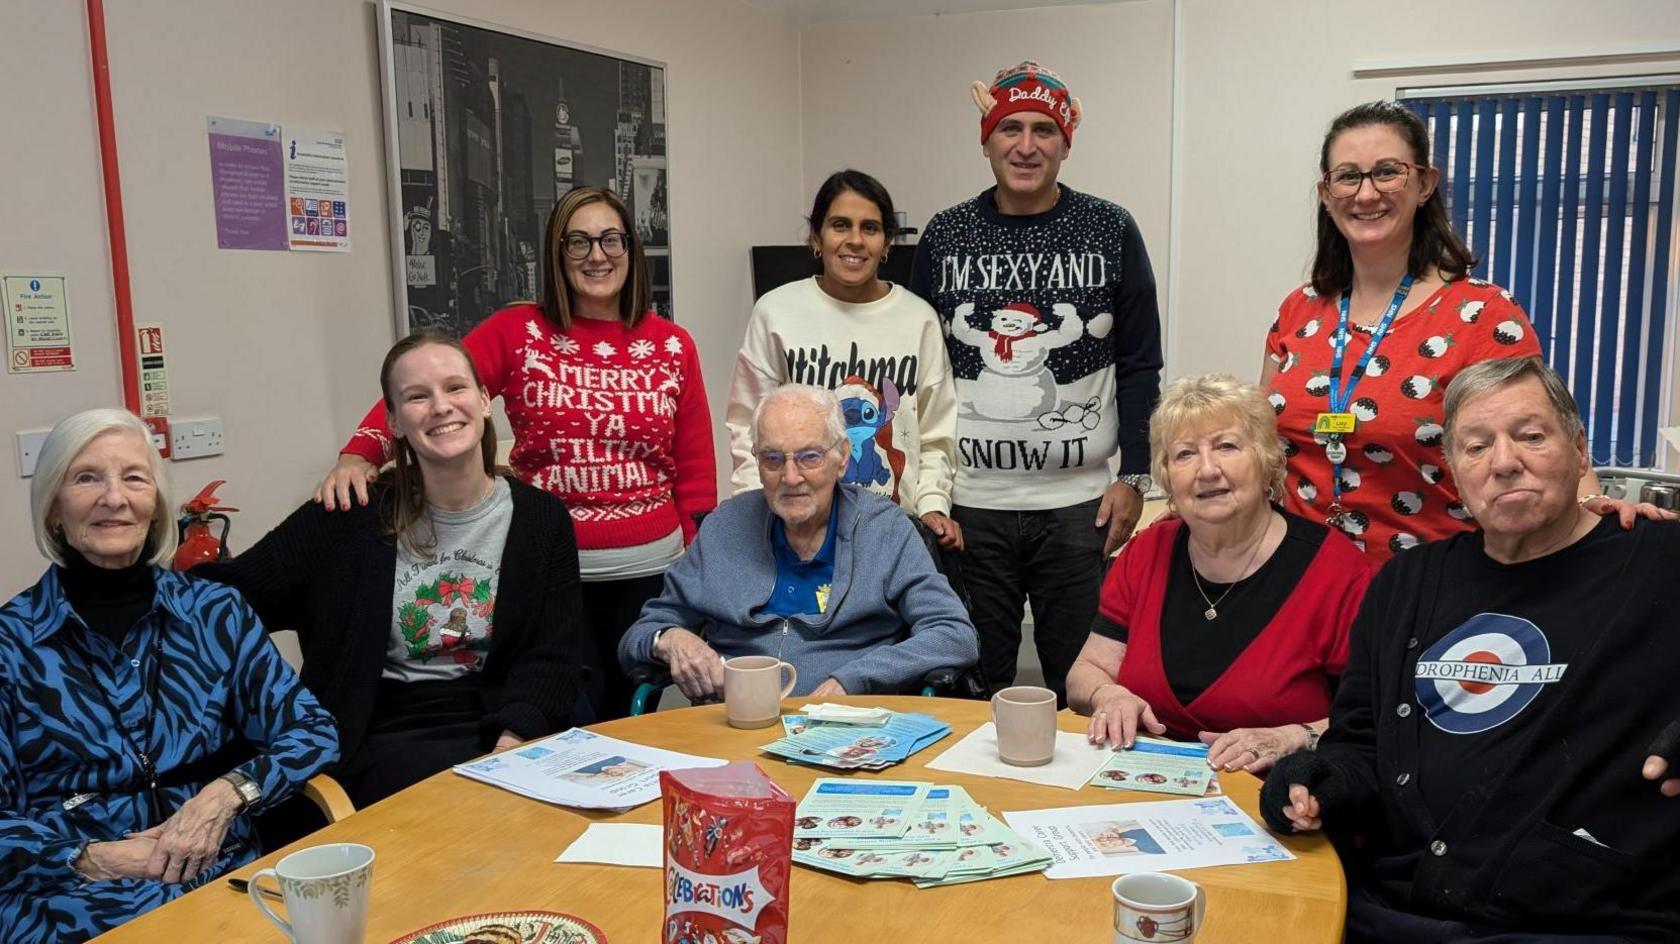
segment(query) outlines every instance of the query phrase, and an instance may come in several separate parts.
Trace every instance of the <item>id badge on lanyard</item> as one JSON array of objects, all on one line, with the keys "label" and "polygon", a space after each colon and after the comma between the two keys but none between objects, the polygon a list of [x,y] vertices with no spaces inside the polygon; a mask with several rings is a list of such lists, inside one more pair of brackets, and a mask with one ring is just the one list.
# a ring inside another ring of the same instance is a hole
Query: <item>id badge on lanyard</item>
[{"label": "id badge on lanyard", "polygon": [[1347,457],[1346,438],[1356,431],[1358,423],[1357,416],[1350,411],[1354,391],[1403,304],[1415,280],[1412,275],[1408,274],[1402,278],[1389,306],[1372,332],[1370,341],[1355,367],[1342,383],[1342,371],[1345,352],[1350,332],[1350,309],[1351,287],[1341,293],[1339,301],[1339,320],[1332,341],[1334,350],[1329,379],[1329,410],[1316,415],[1312,433],[1325,436],[1325,453],[1332,466],[1332,499],[1327,524],[1337,527],[1343,511],[1340,501],[1342,492],[1341,477],[1342,465]]}]

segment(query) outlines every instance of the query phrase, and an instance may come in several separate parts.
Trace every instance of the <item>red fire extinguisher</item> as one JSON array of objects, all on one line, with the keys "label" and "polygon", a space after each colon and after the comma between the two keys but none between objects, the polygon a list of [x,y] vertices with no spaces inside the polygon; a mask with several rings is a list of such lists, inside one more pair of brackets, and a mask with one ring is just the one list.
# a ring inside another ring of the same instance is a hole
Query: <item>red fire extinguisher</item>
[{"label": "red fire extinguisher", "polygon": [[[213,480],[195,496],[182,505],[182,514],[179,520],[179,545],[173,560],[174,569],[185,571],[201,563],[228,559],[230,555],[227,540],[232,521],[223,512],[235,512],[237,508],[217,505],[215,492],[226,480]],[[212,520],[221,520],[222,528],[219,538],[212,534],[210,524]]]}]

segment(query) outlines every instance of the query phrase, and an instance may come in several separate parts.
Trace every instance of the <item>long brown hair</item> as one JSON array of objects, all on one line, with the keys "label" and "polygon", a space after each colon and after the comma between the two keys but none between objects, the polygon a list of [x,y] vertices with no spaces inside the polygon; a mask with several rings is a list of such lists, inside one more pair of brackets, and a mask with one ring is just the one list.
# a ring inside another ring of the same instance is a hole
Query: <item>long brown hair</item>
[{"label": "long brown hair", "polygon": [[[381,508],[381,519],[386,535],[395,536],[418,555],[428,554],[435,548],[437,539],[435,526],[427,511],[424,478],[413,450],[406,437],[395,438],[394,468],[387,476],[391,486]],[[396,343],[385,355],[380,370],[380,385],[387,414],[394,416],[396,409],[394,392],[391,387],[391,375],[398,360],[408,353],[428,345],[448,347],[459,353],[465,362],[472,381],[481,391],[485,389],[471,356],[458,339],[436,329],[426,328],[414,332]],[[493,421],[486,417],[480,444],[484,471],[493,477],[496,473],[497,437]]]},{"label": "long brown hair", "polygon": [[563,329],[570,329],[572,320],[572,290],[566,279],[566,259],[563,252],[564,238],[573,215],[584,206],[603,202],[616,212],[626,235],[626,255],[629,265],[626,281],[619,295],[619,318],[628,327],[636,326],[649,309],[652,294],[649,268],[641,241],[631,221],[631,216],[621,198],[611,190],[598,187],[576,187],[564,194],[553,206],[545,228],[543,244],[543,262],[547,272],[540,307],[547,317]]},{"label": "long brown hair", "polygon": [[[1478,261],[1451,225],[1446,208],[1446,181],[1443,174],[1433,191],[1415,213],[1407,270],[1413,277],[1422,277],[1437,269],[1447,282],[1463,278]],[[1321,143],[1320,174],[1329,172],[1329,150],[1337,137],[1348,130],[1379,124],[1390,127],[1411,147],[1413,162],[1423,168],[1432,166],[1428,127],[1419,116],[1398,103],[1381,100],[1361,104],[1342,113],[1332,122]],[[1346,239],[1332,219],[1321,198],[1317,206],[1317,242],[1310,283],[1320,297],[1333,297],[1351,287],[1353,275],[1351,252]]]}]

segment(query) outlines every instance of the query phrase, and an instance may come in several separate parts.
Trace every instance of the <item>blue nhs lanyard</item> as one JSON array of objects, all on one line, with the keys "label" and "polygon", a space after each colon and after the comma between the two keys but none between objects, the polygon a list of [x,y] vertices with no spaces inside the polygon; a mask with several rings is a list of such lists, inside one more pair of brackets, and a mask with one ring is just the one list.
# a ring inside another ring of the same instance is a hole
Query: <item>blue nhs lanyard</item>
[{"label": "blue nhs lanyard", "polygon": [[[1351,286],[1341,293],[1339,301],[1339,320],[1333,340],[1333,353],[1328,390],[1330,413],[1346,413],[1350,408],[1354,391],[1409,293],[1416,279],[1409,273],[1402,278],[1390,304],[1373,331],[1369,343],[1355,368],[1343,383],[1342,372],[1345,352],[1350,331],[1350,310]],[[1341,471],[1346,449],[1340,434],[1331,434],[1326,449],[1332,460],[1332,512],[1340,515]]]}]

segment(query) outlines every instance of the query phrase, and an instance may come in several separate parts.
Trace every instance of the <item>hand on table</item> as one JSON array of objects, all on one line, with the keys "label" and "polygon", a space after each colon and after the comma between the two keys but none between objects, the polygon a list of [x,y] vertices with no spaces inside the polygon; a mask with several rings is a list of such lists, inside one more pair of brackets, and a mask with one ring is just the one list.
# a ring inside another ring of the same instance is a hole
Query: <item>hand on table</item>
[{"label": "hand on table", "polygon": [[1104,559],[1115,553],[1131,535],[1141,515],[1144,497],[1135,489],[1123,482],[1115,481],[1104,492],[1094,524],[1097,528],[1107,528],[1103,552]]},{"label": "hand on table", "polygon": [[1101,687],[1092,695],[1091,704],[1092,711],[1087,733],[1088,739],[1093,744],[1108,744],[1116,748],[1131,748],[1140,727],[1152,734],[1160,735],[1166,732],[1165,726],[1158,721],[1147,703],[1122,686],[1111,683]]},{"label": "hand on table", "polygon": [[358,505],[367,506],[369,499],[369,483],[377,479],[379,472],[377,467],[360,456],[347,453],[341,455],[336,463],[314,492],[313,499],[327,510],[350,510],[352,492],[356,497]]},{"label": "hand on table", "polygon": [[512,748],[524,743],[522,739],[510,731],[505,730],[498,736],[493,749],[494,752],[498,752]]},{"label": "hand on table", "polygon": [[1309,747],[1311,738],[1306,729],[1297,724],[1270,728],[1240,728],[1222,733],[1203,731],[1198,734],[1202,743],[1210,745],[1208,765],[1216,770],[1231,771],[1242,769],[1258,775],[1264,773],[1281,757]]},{"label": "hand on table", "polygon": [[671,627],[661,634],[655,646],[654,655],[666,663],[674,683],[684,695],[692,701],[723,697],[724,669],[721,656],[698,635],[682,627]]},{"label": "hand on table", "polygon": [[229,825],[243,803],[234,787],[225,780],[216,779],[184,804],[161,825],[132,835],[127,838],[150,838],[156,841],[148,868],[160,881],[171,884],[188,881],[220,857],[222,843]]},{"label": "hand on table", "polygon": [[921,521],[937,535],[939,545],[942,549],[960,551],[964,549],[962,530],[959,524],[942,512],[932,511],[921,516]]}]

